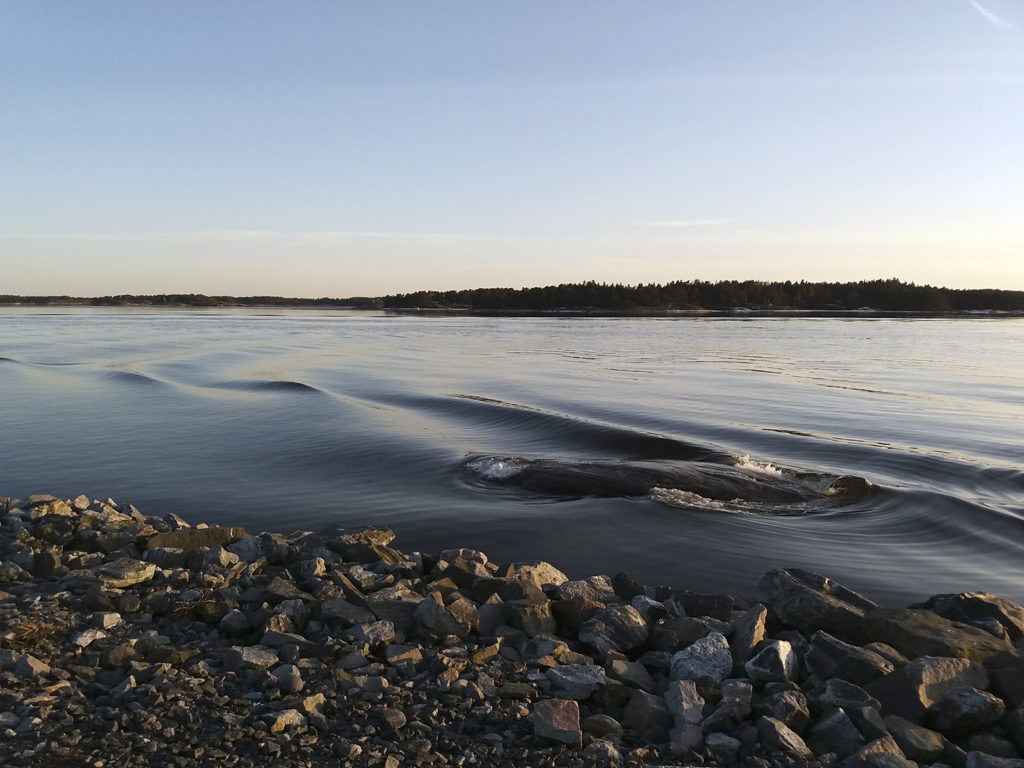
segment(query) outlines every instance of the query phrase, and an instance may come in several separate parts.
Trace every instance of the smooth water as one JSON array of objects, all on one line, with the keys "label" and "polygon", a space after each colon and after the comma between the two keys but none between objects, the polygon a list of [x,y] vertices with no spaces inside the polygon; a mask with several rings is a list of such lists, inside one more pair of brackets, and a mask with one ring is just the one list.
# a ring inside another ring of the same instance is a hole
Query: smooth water
[{"label": "smooth water", "polygon": [[1024,592],[1024,319],[607,318],[528,318],[432,317],[320,311],[172,311],[0,308],[0,493],[111,496],[151,514],[177,513],[189,519],[284,531],[379,523],[395,528],[400,549],[434,551],[453,545],[481,548],[494,560],[547,559],[576,577],[625,570],[646,583],[754,595],[758,579],[768,568],[795,565],[825,573],[884,602],[900,603],[945,591],[988,590],[1021,602]]}]

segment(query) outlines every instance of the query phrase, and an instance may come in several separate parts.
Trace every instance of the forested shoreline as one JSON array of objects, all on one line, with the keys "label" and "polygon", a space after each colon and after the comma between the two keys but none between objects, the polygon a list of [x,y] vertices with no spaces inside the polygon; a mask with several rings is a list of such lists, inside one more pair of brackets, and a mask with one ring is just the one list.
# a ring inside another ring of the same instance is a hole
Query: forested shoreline
[{"label": "forested shoreline", "polygon": [[486,312],[545,311],[602,311],[635,313],[669,311],[715,311],[745,309],[760,311],[827,311],[860,310],[937,313],[987,310],[1017,312],[1024,311],[1024,291],[993,289],[952,289],[886,279],[856,282],[675,281],[664,284],[635,284],[586,282],[525,288],[486,288],[440,291],[427,290],[376,297],[300,298],[273,296],[211,296],[200,294],[119,295],[95,297],[0,295],[0,305],[35,305],[242,307],[268,306],[374,309],[463,310]]}]

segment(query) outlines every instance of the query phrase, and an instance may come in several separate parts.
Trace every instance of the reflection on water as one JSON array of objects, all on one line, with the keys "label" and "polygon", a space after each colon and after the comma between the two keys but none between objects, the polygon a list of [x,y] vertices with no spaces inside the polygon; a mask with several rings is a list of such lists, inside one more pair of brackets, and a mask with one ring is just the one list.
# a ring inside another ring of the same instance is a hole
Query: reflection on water
[{"label": "reflection on water", "polygon": [[[981,588],[1024,600],[1024,439],[1024,374],[1020,357],[1024,320],[647,319],[415,317],[320,311],[31,311],[0,309],[0,492],[111,495],[155,514],[174,512],[191,519],[276,529],[376,522],[395,527],[402,548],[434,550],[453,544],[479,547],[496,559],[548,558],[577,575],[624,569],[649,582],[752,593],[763,570],[795,564],[827,573],[884,600],[904,601],[940,591]],[[498,477],[466,471],[476,461]]]}]

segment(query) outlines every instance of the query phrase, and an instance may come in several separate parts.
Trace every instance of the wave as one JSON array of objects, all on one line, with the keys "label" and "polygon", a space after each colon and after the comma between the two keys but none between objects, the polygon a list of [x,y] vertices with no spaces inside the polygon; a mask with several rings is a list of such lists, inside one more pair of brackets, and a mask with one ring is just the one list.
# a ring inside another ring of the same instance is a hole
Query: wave
[{"label": "wave", "polygon": [[210,388],[232,390],[247,392],[296,392],[324,394],[323,390],[311,385],[302,382],[289,380],[272,380],[255,379],[251,380],[241,380],[222,382],[208,385]]},{"label": "wave", "polygon": [[736,457],[733,463],[646,461],[586,461],[516,456],[474,455],[465,460],[460,467],[473,484],[512,488],[553,498],[606,497],[648,498],[668,506],[751,513],[795,515],[827,510],[864,499],[874,488],[868,480],[856,476],[786,471],[766,462],[757,462],[746,457]]},{"label": "wave", "polygon": [[121,384],[126,384],[134,386],[162,386],[166,384],[163,381],[135,371],[123,370],[112,370],[105,373],[105,378],[109,381]]}]

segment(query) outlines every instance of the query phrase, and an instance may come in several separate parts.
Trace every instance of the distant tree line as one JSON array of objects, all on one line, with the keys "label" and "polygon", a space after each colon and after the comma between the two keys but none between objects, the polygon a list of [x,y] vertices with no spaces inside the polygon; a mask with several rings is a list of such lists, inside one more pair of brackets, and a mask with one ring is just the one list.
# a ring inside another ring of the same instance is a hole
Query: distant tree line
[{"label": "distant tree line", "polygon": [[195,294],[124,295],[83,298],[64,296],[26,296],[0,295],[0,304],[127,306],[248,307],[256,306],[385,308],[398,309],[460,309],[482,311],[526,311],[587,310],[623,312],[670,310],[725,310],[744,308],[756,310],[849,310],[865,308],[884,311],[947,312],[979,310],[1024,311],[1024,291],[989,289],[951,289],[902,282],[894,279],[840,283],[739,281],[680,281],[632,285],[589,282],[530,288],[487,288],[445,291],[422,291],[378,297],[320,298],[294,298],[275,296],[232,297]]},{"label": "distant tree line", "polygon": [[475,310],[522,310],[599,309],[617,311],[641,311],[647,309],[774,309],[816,310],[869,308],[885,311],[939,312],[993,309],[1011,311],[1024,310],[1024,291],[985,289],[953,289],[924,286],[889,279],[846,283],[735,281],[676,281],[665,284],[644,284],[630,285],[590,282],[520,289],[492,288],[455,291],[423,291],[382,297],[382,306],[392,308],[463,308]]}]

